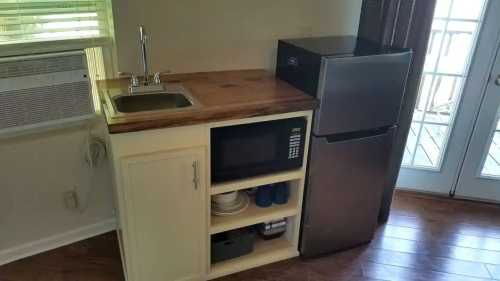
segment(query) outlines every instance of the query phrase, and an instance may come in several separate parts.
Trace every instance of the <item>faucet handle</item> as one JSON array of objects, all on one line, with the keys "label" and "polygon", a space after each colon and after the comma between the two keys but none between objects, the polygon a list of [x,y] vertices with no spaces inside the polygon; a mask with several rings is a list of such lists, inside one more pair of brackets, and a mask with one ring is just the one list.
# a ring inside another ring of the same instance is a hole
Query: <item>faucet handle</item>
[{"label": "faucet handle", "polygon": [[155,72],[154,77],[154,82],[155,84],[159,84],[163,83],[161,81],[161,75],[165,75],[171,73],[170,69],[165,71],[159,72]]},{"label": "faucet handle", "polygon": [[118,72],[119,77],[130,78],[130,83],[132,87],[138,87],[140,83],[139,80],[139,79],[134,73],[128,72]]}]

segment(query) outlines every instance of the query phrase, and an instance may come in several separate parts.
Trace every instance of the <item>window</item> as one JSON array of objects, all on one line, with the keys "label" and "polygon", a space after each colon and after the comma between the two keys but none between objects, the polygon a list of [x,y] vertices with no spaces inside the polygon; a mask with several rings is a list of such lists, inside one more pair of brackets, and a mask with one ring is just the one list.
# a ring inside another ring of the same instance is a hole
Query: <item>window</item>
[{"label": "window", "polygon": [[115,73],[114,50],[111,39],[113,35],[112,26],[111,0],[0,0],[0,56],[11,56],[79,49],[84,49],[86,53],[95,102],[95,106],[98,111],[100,107],[96,90],[96,80],[105,78]]},{"label": "window", "polygon": [[64,40],[77,39],[86,39],[105,38],[110,36],[108,14],[108,0],[0,0],[0,45]]}]

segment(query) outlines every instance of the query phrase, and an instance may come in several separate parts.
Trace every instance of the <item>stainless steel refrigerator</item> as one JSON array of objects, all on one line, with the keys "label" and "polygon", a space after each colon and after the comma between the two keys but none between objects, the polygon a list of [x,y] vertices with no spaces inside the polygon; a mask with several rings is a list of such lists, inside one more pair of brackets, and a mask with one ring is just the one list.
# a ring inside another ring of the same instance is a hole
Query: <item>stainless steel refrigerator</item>
[{"label": "stainless steel refrigerator", "polygon": [[370,241],[377,226],[377,219],[382,194],[388,171],[388,164],[402,101],[411,58],[411,51],[406,49],[396,49],[381,47],[354,37],[321,37],[279,41],[276,76],[320,100],[320,106],[315,112],[309,158],[308,177],[304,201],[300,249],[302,256],[313,256],[349,248]]}]

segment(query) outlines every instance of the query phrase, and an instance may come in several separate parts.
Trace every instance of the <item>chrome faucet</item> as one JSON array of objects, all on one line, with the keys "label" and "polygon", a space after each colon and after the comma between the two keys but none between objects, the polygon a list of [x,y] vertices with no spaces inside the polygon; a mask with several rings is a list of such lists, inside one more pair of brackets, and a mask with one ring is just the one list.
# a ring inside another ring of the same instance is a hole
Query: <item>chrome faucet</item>
[{"label": "chrome faucet", "polygon": [[143,85],[145,85],[145,86],[149,84],[149,76],[150,78],[147,56],[147,40],[148,40],[146,32],[144,26],[140,25],[142,26],[139,26],[140,39],[141,49],[141,55],[143,66],[143,72],[144,76]]},{"label": "chrome faucet", "polygon": [[165,74],[169,72],[156,72],[152,78],[150,74],[149,69],[147,50],[148,36],[143,25],[139,26],[140,40],[140,44],[141,50],[140,59],[143,65],[143,78],[141,82],[136,74],[125,72],[119,75],[124,76],[130,77],[129,93],[144,93],[165,90],[161,80],[161,74]]}]

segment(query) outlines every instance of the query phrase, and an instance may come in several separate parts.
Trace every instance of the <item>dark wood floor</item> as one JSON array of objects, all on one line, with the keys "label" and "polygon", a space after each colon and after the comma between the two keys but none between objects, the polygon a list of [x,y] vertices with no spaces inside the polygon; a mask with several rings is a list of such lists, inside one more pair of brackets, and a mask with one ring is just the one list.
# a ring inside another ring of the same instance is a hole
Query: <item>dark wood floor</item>
[{"label": "dark wood floor", "polygon": [[[396,197],[389,223],[381,226],[371,244],[348,251],[310,260],[294,259],[262,267],[219,279],[218,281],[238,280],[243,281],[328,281],[374,281],[378,280],[405,281],[418,280],[461,281],[500,280],[500,206],[438,198],[399,192]],[[115,234],[110,233],[0,267],[0,281],[119,281],[123,280]]]}]

